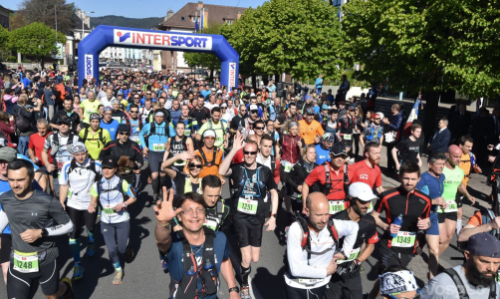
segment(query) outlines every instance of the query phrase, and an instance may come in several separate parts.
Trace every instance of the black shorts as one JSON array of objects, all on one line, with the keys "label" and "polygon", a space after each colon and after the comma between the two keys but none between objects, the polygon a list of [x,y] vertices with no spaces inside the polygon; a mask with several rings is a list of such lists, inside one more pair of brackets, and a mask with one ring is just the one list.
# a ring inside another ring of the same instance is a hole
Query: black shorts
[{"label": "black shorts", "polygon": [[337,274],[333,274],[325,292],[323,298],[328,299],[357,298],[363,298],[361,277],[358,271],[358,274],[351,277],[344,277]]},{"label": "black shorts", "polygon": [[382,242],[380,242],[379,251],[380,260],[385,267],[395,266],[399,266],[404,268],[408,268],[407,267],[413,257],[413,254],[396,252],[390,248],[386,247],[388,246]]},{"label": "black shorts", "polygon": [[342,139],[342,142],[346,148],[352,148],[353,140],[351,139],[352,140],[348,140]]},{"label": "black shorts", "polygon": [[7,282],[7,290],[8,298],[33,298],[40,284],[41,286],[43,294],[47,296],[54,295],[59,291],[59,268],[56,260],[55,260],[47,264],[39,267],[39,272],[33,273],[22,273],[13,269],[14,266],[12,262],[10,264]]},{"label": "black shorts", "polygon": [[263,228],[264,223],[256,225],[249,223],[245,218],[239,217],[235,215],[233,222],[234,222],[235,234],[236,234],[239,246],[241,248],[249,246],[256,247],[261,247],[262,240]]},{"label": "black shorts", "polygon": [[41,166],[37,172],[40,172],[44,175],[49,175],[49,171],[48,173],[46,166]]},{"label": "black shorts", "polygon": [[457,212],[453,212],[451,213],[438,213],[438,217],[439,223],[444,223],[445,221],[445,219],[449,219],[453,221],[457,221]]},{"label": "black shorts", "polygon": [[10,234],[1,234],[0,237],[1,241],[0,256],[0,264],[2,263],[9,262],[10,258],[10,254],[12,245],[12,238]]},{"label": "black shorts", "polygon": [[157,152],[149,151],[148,154],[148,159],[149,167],[151,171],[151,173],[154,173],[160,171],[161,167],[161,163],[163,162],[164,152]]},{"label": "black shorts", "polygon": [[460,208],[463,206],[463,200],[462,202],[463,195],[459,192],[457,191],[456,197],[457,207]]}]

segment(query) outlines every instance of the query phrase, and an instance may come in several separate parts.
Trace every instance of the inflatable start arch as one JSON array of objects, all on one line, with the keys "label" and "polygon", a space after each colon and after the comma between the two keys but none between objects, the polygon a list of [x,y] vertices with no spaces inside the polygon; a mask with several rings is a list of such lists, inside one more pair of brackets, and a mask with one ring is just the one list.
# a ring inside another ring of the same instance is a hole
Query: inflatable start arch
[{"label": "inflatable start arch", "polygon": [[106,26],[98,25],[78,46],[78,63],[79,87],[83,86],[83,79],[89,80],[95,78],[99,79],[99,55],[102,50],[109,46],[159,50],[171,50],[187,52],[206,52],[215,54],[221,61],[220,81],[223,86],[227,86],[229,91],[238,86],[239,55],[232,47],[223,36],[219,35],[198,34],[160,31],[120,27]]}]

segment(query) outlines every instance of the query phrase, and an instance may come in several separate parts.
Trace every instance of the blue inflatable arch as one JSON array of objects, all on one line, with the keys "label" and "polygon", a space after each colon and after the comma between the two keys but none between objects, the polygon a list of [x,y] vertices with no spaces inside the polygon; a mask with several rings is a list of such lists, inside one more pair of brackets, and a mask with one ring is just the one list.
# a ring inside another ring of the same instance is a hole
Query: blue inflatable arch
[{"label": "blue inflatable arch", "polygon": [[109,46],[145,49],[162,50],[170,50],[188,52],[206,52],[215,54],[221,61],[221,67],[220,80],[222,85],[227,86],[229,91],[238,85],[239,55],[232,47],[223,36],[219,35],[197,34],[149,30],[120,27],[106,26],[99,25],[78,45],[78,64],[79,86],[83,86],[83,79],[89,80],[95,78],[99,81],[99,55],[102,50]]}]

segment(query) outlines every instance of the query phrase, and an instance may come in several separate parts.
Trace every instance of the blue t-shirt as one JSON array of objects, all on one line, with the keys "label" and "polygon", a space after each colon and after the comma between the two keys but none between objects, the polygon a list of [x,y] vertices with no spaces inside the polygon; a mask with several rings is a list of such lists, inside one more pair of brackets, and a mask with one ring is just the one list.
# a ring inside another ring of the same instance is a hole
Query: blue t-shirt
[{"label": "blue t-shirt", "polygon": [[322,88],[323,83],[323,79],[321,78],[317,78],[315,82],[316,88]]},{"label": "blue t-shirt", "polygon": [[102,120],[101,119],[100,128],[108,130],[111,140],[114,140],[116,136],[118,127],[120,123],[117,121],[113,119],[110,123],[106,123]]},{"label": "blue t-shirt", "polygon": [[209,90],[204,90],[200,91],[200,94],[206,99],[207,96],[211,94],[211,91]]},{"label": "blue t-shirt", "polygon": [[[421,191],[427,195],[432,199],[442,196],[444,189],[444,185],[445,175],[441,174],[438,179],[432,175],[427,171],[422,174],[420,179],[417,184],[416,188]],[[437,208],[437,205],[433,206],[434,212]]]},{"label": "blue t-shirt", "polygon": [[326,162],[330,162],[331,160],[329,153],[330,153],[330,149],[325,150],[321,145],[322,144],[319,144],[315,146],[317,157],[316,163],[319,165],[321,165]]},{"label": "blue t-shirt", "polygon": [[[170,251],[163,259],[167,264],[171,278],[176,281],[180,281],[183,276],[183,265],[182,258],[183,248],[182,243],[177,235],[178,234],[172,234],[172,245]],[[216,270],[220,279],[220,269],[222,261],[229,258],[229,246],[225,234],[221,232],[215,232],[214,245],[214,253]],[[197,246],[191,246],[194,253],[195,251],[195,257],[198,264],[200,264],[203,256],[203,245]],[[217,295],[216,294],[212,296],[202,297],[205,299],[216,299]],[[198,284],[198,292],[202,289],[201,281],[199,279]],[[173,298],[171,293],[169,298]]]},{"label": "blue t-shirt", "polygon": [[[8,181],[6,181],[0,180],[0,195],[3,194],[3,193],[11,190],[10,186]],[[33,189],[43,191],[43,190],[36,180],[34,180],[32,184],[32,187]],[[2,234],[11,234],[10,224],[2,231]],[[0,203],[0,212],[2,209],[2,207]]]}]

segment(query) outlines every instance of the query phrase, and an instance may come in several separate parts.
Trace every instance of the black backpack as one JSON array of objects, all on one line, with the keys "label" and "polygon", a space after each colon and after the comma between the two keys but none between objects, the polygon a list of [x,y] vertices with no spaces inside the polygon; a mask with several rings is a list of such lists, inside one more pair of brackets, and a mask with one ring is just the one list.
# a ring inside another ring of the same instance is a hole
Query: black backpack
[{"label": "black backpack", "polygon": [[[104,129],[100,128],[98,133],[99,139],[98,141],[103,144],[103,148],[105,144],[103,136],[103,130]],[[85,144],[87,140],[90,128],[86,128],[84,134],[83,139],[82,137],[82,142]],[[100,147],[99,143],[98,142],[98,147]]]}]

